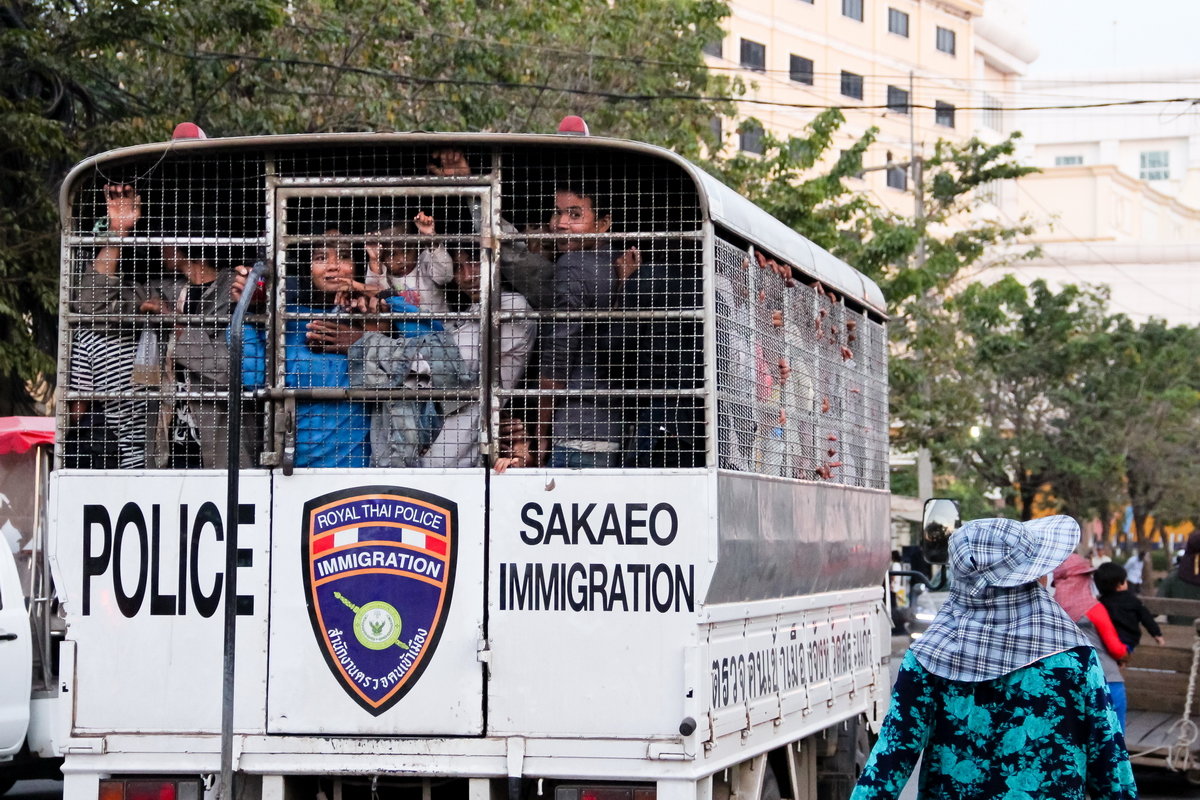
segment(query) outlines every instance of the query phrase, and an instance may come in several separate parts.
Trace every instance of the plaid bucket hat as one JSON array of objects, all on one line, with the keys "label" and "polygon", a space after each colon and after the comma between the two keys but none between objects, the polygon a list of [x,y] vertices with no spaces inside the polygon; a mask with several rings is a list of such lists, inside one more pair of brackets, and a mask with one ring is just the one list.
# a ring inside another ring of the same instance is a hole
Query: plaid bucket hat
[{"label": "plaid bucket hat", "polygon": [[949,543],[949,565],[952,581],[950,595],[926,633],[911,646],[915,656],[928,671],[950,680],[976,682],[994,679],[1055,653],[1080,646],[1089,646],[1088,640],[1037,579],[1050,573],[1073,552],[1079,541],[1079,526],[1072,517],[1054,516],[1023,522],[1000,518],[969,521],[951,535]]}]

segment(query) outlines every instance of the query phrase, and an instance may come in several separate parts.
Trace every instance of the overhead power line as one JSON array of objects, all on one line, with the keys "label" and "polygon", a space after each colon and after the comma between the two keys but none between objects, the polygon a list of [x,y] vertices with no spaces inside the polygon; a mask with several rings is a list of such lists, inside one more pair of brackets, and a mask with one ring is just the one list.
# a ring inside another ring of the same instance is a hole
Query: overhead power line
[{"label": "overhead power line", "polygon": [[[606,54],[559,47],[505,41],[502,46],[507,49],[522,49],[611,62],[672,67],[683,69],[693,69],[698,66],[692,63],[625,55]],[[1114,80],[1073,78],[1067,77],[1031,79],[1021,77],[1020,82],[1024,87],[1037,84],[1062,85],[1170,85],[1192,83],[1200,83],[1200,68],[1195,77],[1177,80],[1144,80],[1133,78]],[[1012,85],[1012,78],[995,78],[975,77],[963,78],[933,75],[923,75],[918,71],[916,79],[928,81],[949,81],[957,83]],[[444,31],[428,30],[423,34],[432,37],[493,47],[502,45],[494,40],[449,33]],[[735,61],[718,56],[710,56],[722,60],[726,65],[706,64],[709,71],[735,72],[748,72],[748,68]],[[896,78],[898,73],[862,73],[864,78]],[[837,78],[841,72],[815,71],[813,75]],[[752,70],[761,73],[789,75],[791,70]]]},{"label": "overhead power line", "polygon": [[[187,53],[171,50],[158,43],[145,42],[149,45],[180,57],[220,61],[240,61],[283,66],[314,68],[426,86],[465,86],[513,91],[553,92],[570,95],[592,97],[609,101],[644,102],[677,101],[714,103],[736,103],[768,107],[819,110],[894,110],[894,106],[887,103],[870,104],[866,103],[837,104],[784,102],[727,95],[711,95],[688,93],[640,93],[620,92],[538,83],[523,83],[474,79],[424,77],[393,71],[301,59],[206,51]],[[1009,105],[958,105],[955,110],[1008,112],[1072,110],[1182,103],[1192,105],[1200,103],[1200,97],[1176,97],[1159,99],[1133,99],[1081,103],[1013,106]],[[936,111],[937,106],[909,102],[905,107]]]}]

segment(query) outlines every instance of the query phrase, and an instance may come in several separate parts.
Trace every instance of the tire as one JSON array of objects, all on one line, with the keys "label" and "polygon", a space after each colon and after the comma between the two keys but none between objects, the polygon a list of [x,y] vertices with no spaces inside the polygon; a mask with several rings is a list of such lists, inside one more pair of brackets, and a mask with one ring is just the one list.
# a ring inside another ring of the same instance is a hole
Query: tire
[{"label": "tire", "polygon": [[[765,770],[759,800],[782,800],[781,790],[774,771],[769,762],[764,760]],[[731,795],[729,783],[719,780],[714,775],[712,796],[712,800],[729,800]]]},{"label": "tire", "polygon": [[873,745],[873,739],[865,718],[858,716],[837,725],[837,745],[833,755],[818,760],[817,800],[847,800],[864,768]]},{"label": "tire", "polygon": [[770,764],[764,761],[765,768],[763,778],[762,788],[760,794],[760,800],[782,800],[780,787],[774,771]]}]

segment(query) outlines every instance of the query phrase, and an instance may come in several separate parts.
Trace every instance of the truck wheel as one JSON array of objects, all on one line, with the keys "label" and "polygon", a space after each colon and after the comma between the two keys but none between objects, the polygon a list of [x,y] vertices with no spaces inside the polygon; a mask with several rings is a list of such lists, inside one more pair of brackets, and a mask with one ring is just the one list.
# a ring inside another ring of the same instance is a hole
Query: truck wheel
[{"label": "truck wheel", "polygon": [[782,800],[780,787],[772,767],[767,763],[764,771],[762,788],[760,794],[760,800]]},{"label": "truck wheel", "polygon": [[[765,769],[759,800],[782,800],[780,787],[771,765],[764,760]],[[731,789],[729,783],[714,776],[712,794],[712,800],[728,800],[731,796]]]},{"label": "truck wheel", "polygon": [[864,769],[873,744],[867,721],[860,715],[837,725],[836,749],[834,754],[818,759],[818,800],[845,800],[849,797],[858,778]]}]

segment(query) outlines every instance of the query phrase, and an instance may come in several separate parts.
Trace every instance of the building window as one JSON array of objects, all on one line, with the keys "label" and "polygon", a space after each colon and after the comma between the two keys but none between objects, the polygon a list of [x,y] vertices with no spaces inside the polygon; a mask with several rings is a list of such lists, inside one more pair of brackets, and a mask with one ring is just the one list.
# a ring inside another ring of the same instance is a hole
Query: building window
[{"label": "building window", "polygon": [[951,128],[955,128],[955,115],[956,109],[955,105],[941,101],[935,101],[935,123],[939,125]]},{"label": "building window", "polygon": [[845,96],[861,100],[863,99],[863,76],[843,70],[841,73],[841,94]]},{"label": "building window", "polygon": [[723,57],[723,40],[719,38],[704,45],[702,49],[703,53],[718,58]]},{"label": "building window", "polygon": [[766,64],[765,49],[765,45],[746,39],[741,39],[741,66],[756,71],[765,71]]},{"label": "building window", "polygon": [[790,57],[790,79],[795,82],[810,85],[814,85],[814,65],[812,60],[792,54]]},{"label": "building window", "polygon": [[1084,164],[1082,155],[1066,155],[1064,156],[1056,156],[1054,160],[1054,166],[1058,167],[1063,166],[1075,166]]},{"label": "building window", "polygon": [[742,151],[751,153],[761,155],[763,151],[763,128],[758,123],[752,122],[745,122],[741,127],[739,133],[739,146]]},{"label": "building window", "polygon": [[903,114],[908,114],[910,110],[910,95],[908,91],[894,86],[887,86],[887,106],[890,111]]},{"label": "building window", "polygon": [[908,177],[906,168],[902,166],[892,166],[887,168],[886,173],[886,182],[889,187],[900,190],[907,190],[908,186]]},{"label": "building window", "polygon": [[889,8],[888,15],[888,32],[907,38],[909,37],[909,14],[894,8]]},{"label": "building window", "polygon": [[716,142],[716,145],[719,150],[722,145],[723,141],[723,128],[721,116],[713,116],[710,120],[710,131]]},{"label": "building window", "polygon": [[956,33],[952,30],[938,26],[936,30],[936,46],[939,51],[952,55],[956,55]]},{"label": "building window", "polygon": [[1166,180],[1170,179],[1169,156],[1169,151],[1144,151],[1140,153],[1140,169],[1139,176],[1141,180],[1148,181]]},{"label": "building window", "polygon": [[1003,104],[997,97],[984,93],[982,98],[983,102],[982,119],[982,124],[991,129],[999,132],[1003,132]]},{"label": "building window", "polygon": [[842,14],[847,17],[854,19],[861,22],[864,18],[864,0],[842,0]]}]

